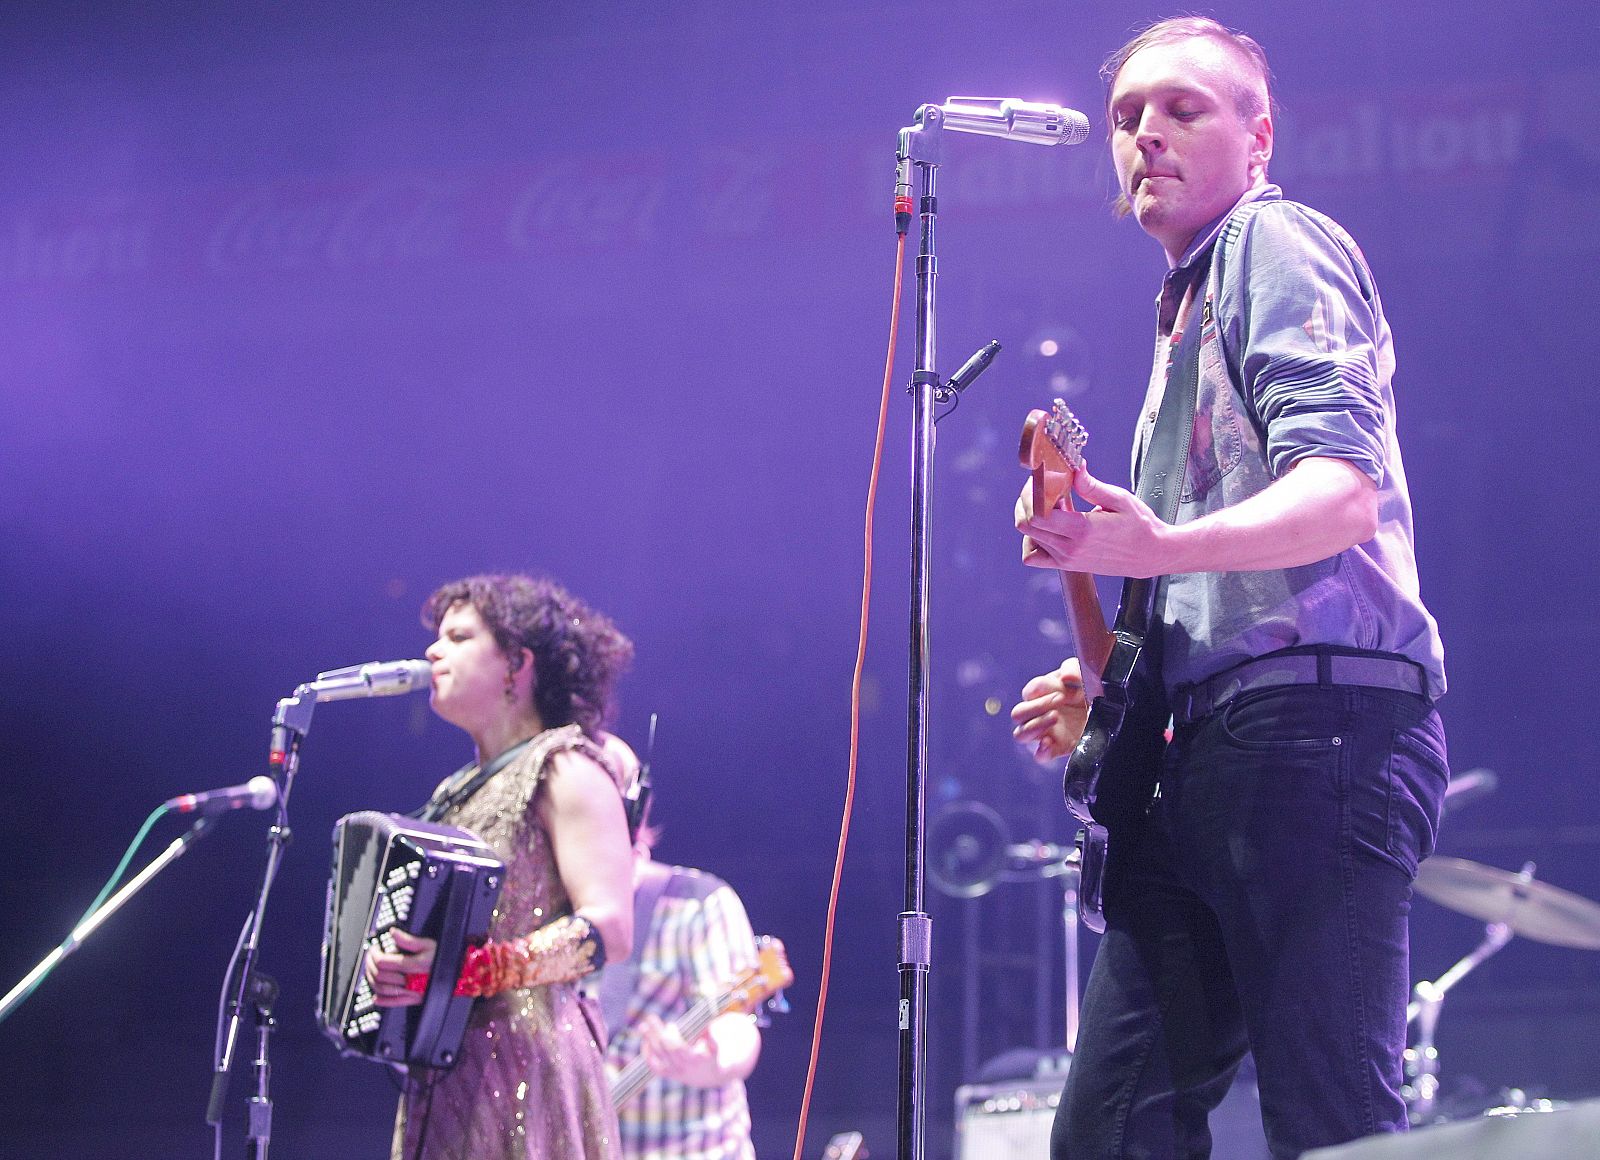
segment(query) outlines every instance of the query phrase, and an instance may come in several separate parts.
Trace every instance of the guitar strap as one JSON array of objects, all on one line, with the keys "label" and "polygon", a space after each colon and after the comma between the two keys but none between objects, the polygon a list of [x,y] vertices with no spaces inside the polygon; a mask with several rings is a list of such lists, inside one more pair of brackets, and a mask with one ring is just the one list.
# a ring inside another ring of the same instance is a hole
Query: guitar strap
[{"label": "guitar strap", "polygon": [[621,962],[608,964],[601,973],[597,994],[608,1038],[613,1038],[625,1027],[628,1006],[637,986],[643,949],[647,941],[657,905],[677,876],[675,868],[651,862],[646,864],[640,881],[634,892],[634,941],[638,951]]},{"label": "guitar strap", "polygon": [[[1212,299],[1208,288],[1209,258],[1196,263],[1189,271],[1181,329],[1169,350],[1166,380],[1155,426],[1139,460],[1135,492],[1165,523],[1174,524],[1185,480],[1197,406],[1201,335],[1212,323]],[[1154,631],[1155,611],[1164,592],[1165,577],[1129,580],[1125,583],[1114,634],[1132,633],[1142,638],[1146,673],[1159,671],[1159,632]],[[1145,682],[1157,690],[1160,682]]]},{"label": "guitar strap", "polygon": [[1198,390],[1200,333],[1209,322],[1212,306],[1209,292],[1201,292],[1199,310],[1195,306],[1196,291],[1204,284],[1209,268],[1209,260],[1192,267],[1185,295],[1189,300],[1181,332],[1170,351],[1166,382],[1154,430],[1140,460],[1136,492],[1167,524],[1175,522],[1190,446]]}]

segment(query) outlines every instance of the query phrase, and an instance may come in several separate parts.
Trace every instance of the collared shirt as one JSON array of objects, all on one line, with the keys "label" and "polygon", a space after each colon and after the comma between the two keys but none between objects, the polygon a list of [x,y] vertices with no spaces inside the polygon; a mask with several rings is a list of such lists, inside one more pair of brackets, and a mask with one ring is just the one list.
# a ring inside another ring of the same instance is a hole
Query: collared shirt
[{"label": "collared shirt", "polygon": [[[642,1051],[638,1026],[647,1013],[669,1022],[686,1014],[697,1001],[714,998],[759,964],[755,940],[745,909],[733,889],[713,875],[673,866],[671,882],[656,902],[648,930],[636,932],[640,956],[638,973],[622,1027],[607,1046],[607,1070],[614,1076]],[[740,1080],[715,1088],[695,1087],[657,1075],[630,1101],[617,1109],[624,1156],[629,1160],[753,1160],[745,1085]]]},{"label": "collared shirt", "polygon": [[[1263,490],[1305,457],[1347,459],[1378,486],[1379,527],[1372,539],[1316,563],[1288,569],[1177,574],[1167,578],[1161,612],[1164,683],[1169,691],[1207,678],[1245,660],[1287,647],[1326,644],[1397,653],[1418,662],[1427,673],[1433,698],[1445,692],[1443,650],[1436,623],[1419,598],[1410,500],[1395,430],[1393,343],[1373,279],[1358,246],[1338,224],[1267,185],[1248,191],[1233,208],[1202,231],[1166,277],[1157,304],[1157,354],[1134,448],[1136,471],[1164,390],[1169,354],[1186,325],[1201,325],[1196,418],[1176,521],[1180,525],[1242,502]],[[1186,303],[1184,290],[1207,259],[1211,267]]]}]

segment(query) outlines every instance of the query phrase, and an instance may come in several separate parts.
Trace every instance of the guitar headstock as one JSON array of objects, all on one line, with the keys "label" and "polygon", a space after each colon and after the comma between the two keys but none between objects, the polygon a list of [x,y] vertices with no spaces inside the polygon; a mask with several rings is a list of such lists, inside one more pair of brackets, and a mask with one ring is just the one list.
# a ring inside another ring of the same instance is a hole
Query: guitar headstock
[{"label": "guitar headstock", "polygon": [[1031,470],[1039,469],[1067,473],[1075,471],[1083,465],[1083,451],[1088,439],[1087,431],[1063,400],[1056,398],[1049,413],[1037,409],[1030,412],[1025,422],[1019,457],[1023,466]]},{"label": "guitar headstock", "polygon": [[[1087,431],[1062,399],[1056,398],[1049,413],[1036,409],[1029,412],[1023,429],[1019,456],[1022,466],[1032,472],[1032,504],[1034,513],[1050,511],[1065,498],[1069,504],[1073,474],[1084,466],[1083,449],[1088,439]],[[1024,559],[1028,560],[1036,549],[1030,540],[1024,537]]]},{"label": "guitar headstock", "polygon": [[794,976],[781,940],[772,936],[761,936],[757,941],[758,963],[741,977],[728,992],[728,1009],[752,1014],[762,1002],[774,996],[793,983]]}]

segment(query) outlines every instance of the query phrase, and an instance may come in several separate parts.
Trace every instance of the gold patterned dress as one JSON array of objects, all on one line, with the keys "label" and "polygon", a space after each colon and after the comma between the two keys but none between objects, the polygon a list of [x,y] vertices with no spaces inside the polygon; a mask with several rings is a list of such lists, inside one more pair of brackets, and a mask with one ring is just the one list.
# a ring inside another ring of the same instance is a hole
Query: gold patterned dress
[{"label": "gold patterned dress", "polygon": [[[510,991],[476,1001],[456,1064],[448,1071],[413,1068],[401,1100],[392,1148],[395,1160],[620,1160],[618,1134],[603,1063],[604,1038],[600,1013],[572,982]],[[575,748],[601,761],[599,752],[576,724],[543,732],[463,803],[438,819],[478,834],[507,863],[506,879],[488,936],[495,941],[521,937],[572,910],[558,873],[549,837],[539,825],[533,800],[554,754]]]}]

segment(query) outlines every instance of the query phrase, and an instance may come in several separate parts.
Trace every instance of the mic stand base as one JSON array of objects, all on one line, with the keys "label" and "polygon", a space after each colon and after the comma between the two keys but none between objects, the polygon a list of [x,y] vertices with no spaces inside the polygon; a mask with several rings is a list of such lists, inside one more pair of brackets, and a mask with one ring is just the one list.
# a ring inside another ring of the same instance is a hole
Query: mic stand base
[{"label": "mic stand base", "polygon": [[276,1024],[271,1011],[279,986],[269,977],[258,973],[251,988],[252,1000],[256,1013],[257,1041],[257,1055],[254,1063],[256,1083],[256,1090],[249,1101],[248,1126],[248,1154],[251,1160],[267,1160],[270,1143],[273,1106],[270,1095],[269,1037]]},{"label": "mic stand base", "polygon": [[[269,1009],[277,994],[277,984],[256,970],[259,942],[269,897],[285,850],[291,839],[286,807],[299,761],[299,749],[309,725],[315,697],[297,695],[277,702],[270,750],[273,772],[281,775],[277,819],[268,832],[268,849],[257,899],[247,918],[223,985],[213,1069],[214,1077],[205,1120],[212,1127],[221,1126],[234,1051],[237,1045],[241,1017],[248,1001],[260,1011],[263,1004]],[[263,1037],[259,1065],[265,1066],[265,1041]]]}]

